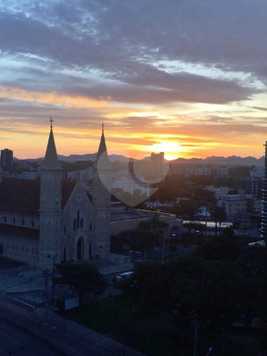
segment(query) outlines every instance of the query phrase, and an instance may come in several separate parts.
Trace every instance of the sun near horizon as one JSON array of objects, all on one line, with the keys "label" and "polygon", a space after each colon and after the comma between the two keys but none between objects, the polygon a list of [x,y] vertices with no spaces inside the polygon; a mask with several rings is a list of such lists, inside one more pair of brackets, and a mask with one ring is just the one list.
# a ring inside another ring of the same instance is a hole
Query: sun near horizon
[{"label": "sun near horizon", "polygon": [[[129,135],[129,141],[122,132],[123,139],[121,138],[119,130],[110,126],[105,129],[105,133],[109,154],[115,154],[138,159],[141,159],[148,156],[152,153],[157,153],[164,152],[165,160],[174,160],[178,158],[206,158],[212,156],[238,156],[242,157],[253,156],[257,158],[261,157],[263,153],[261,141],[258,145],[246,144],[240,144],[233,142],[223,144],[215,142],[196,142],[194,136],[186,135],[186,138],[178,134],[176,140],[176,135],[170,134],[163,137],[161,134],[157,135],[138,136],[136,133]],[[5,132],[5,140],[2,141],[2,149],[7,147],[13,150],[16,157],[20,159],[43,158],[49,130],[48,118],[46,126],[21,129]],[[99,143],[101,132],[101,124],[97,125],[97,129],[91,129],[81,130],[76,128],[70,129],[62,127],[62,123],[59,127],[55,119],[54,130],[59,155],[64,155],[66,156],[74,154],[80,155],[85,154],[92,154],[96,152]]]},{"label": "sun near horizon", "polygon": [[[263,156],[262,146],[267,136],[267,77],[264,65],[267,54],[262,28],[266,26],[265,18],[258,15],[266,12],[265,5],[261,2],[261,12],[251,2],[244,7],[232,3],[218,4],[212,1],[194,3],[194,13],[199,13],[198,22],[192,21],[190,1],[179,4],[175,1],[158,11],[159,4],[144,1],[126,2],[115,7],[111,3],[106,5],[96,2],[74,6],[63,1],[50,1],[39,6],[35,0],[0,2],[1,20],[0,69],[0,146],[12,149],[18,158],[42,157],[47,137],[47,119],[52,115],[55,119],[55,128],[59,153],[63,155],[93,153],[97,150],[101,121],[105,122],[109,152],[137,158],[145,157],[153,151],[164,151],[167,159],[216,156]],[[253,18],[249,32],[243,18]],[[156,17],[146,17],[152,11],[156,11]],[[207,16],[206,5],[212,16]]]}]

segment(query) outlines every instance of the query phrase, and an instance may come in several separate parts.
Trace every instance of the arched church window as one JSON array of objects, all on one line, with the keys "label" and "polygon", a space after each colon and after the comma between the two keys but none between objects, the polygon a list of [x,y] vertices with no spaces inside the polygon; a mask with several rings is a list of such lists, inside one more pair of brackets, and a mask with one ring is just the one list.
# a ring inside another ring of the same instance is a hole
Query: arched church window
[{"label": "arched church window", "polygon": [[81,229],[83,229],[84,225],[84,219],[82,218],[81,217],[80,224]]},{"label": "arched church window", "polygon": [[80,224],[80,212],[78,209],[77,214],[77,227],[79,230]]},{"label": "arched church window", "polygon": [[89,259],[92,259],[93,258],[92,251],[92,245],[93,244],[89,243]]},{"label": "arched church window", "polygon": [[77,230],[76,229],[76,219],[74,219],[73,222],[73,231]]},{"label": "arched church window", "polygon": [[84,241],[82,237],[80,237],[77,242],[77,260],[82,260],[84,257]]}]

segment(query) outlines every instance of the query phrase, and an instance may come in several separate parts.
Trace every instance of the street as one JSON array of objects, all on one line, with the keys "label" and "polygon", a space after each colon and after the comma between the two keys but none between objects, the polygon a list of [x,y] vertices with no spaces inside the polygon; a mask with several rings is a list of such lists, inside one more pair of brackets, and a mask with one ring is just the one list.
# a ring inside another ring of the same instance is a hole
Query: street
[{"label": "street", "polygon": [[51,356],[56,355],[61,356],[112,356],[140,356],[141,354],[107,337],[90,330],[72,321],[64,319],[49,309],[28,309],[18,305],[3,295],[0,299],[0,356]]},{"label": "street", "polygon": [[43,340],[34,336],[22,329],[18,327],[8,320],[0,319],[0,356],[6,356],[17,355],[26,356],[31,355],[48,356],[52,356],[59,355],[59,351],[51,346]]}]

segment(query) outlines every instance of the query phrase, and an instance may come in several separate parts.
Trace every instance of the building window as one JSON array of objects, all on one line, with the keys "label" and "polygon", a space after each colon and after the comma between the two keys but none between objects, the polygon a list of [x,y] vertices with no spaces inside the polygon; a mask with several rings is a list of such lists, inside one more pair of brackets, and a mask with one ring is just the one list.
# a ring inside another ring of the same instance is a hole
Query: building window
[{"label": "building window", "polygon": [[17,223],[16,222],[16,218],[14,216],[13,218],[13,224]]},{"label": "building window", "polygon": [[84,219],[82,218],[81,217],[80,224],[81,229],[83,229],[84,225]]},{"label": "building window", "polygon": [[77,260],[82,260],[84,257],[84,239],[81,237],[80,237],[77,243]]},{"label": "building window", "polygon": [[78,209],[77,214],[77,229],[79,229],[80,225],[80,212]]},{"label": "building window", "polygon": [[89,259],[92,259],[93,258],[92,251],[92,245],[93,244],[89,243]]},{"label": "building window", "polygon": [[73,222],[73,231],[77,230],[76,229],[76,219],[74,219]]}]

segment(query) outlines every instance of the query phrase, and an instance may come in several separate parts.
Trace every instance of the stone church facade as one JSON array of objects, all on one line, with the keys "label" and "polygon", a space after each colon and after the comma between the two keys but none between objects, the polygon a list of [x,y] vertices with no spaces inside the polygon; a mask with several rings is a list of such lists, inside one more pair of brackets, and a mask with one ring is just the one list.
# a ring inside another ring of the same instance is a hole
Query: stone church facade
[{"label": "stone church facade", "polygon": [[24,180],[13,178],[2,177],[0,183],[0,255],[30,264],[43,270],[51,270],[55,264],[65,261],[84,261],[108,260],[110,253],[110,194],[102,183],[98,168],[98,162],[102,161],[102,172],[107,180],[110,175],[109,163],[103,127],[96,160],[86,173],[86,179],[75,181],[66,177],[58,159],[52,124],[51,126],[45,156],[41,164],[39,179],[31,180]]}]

